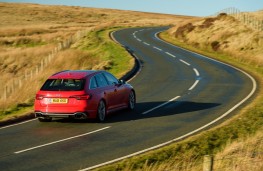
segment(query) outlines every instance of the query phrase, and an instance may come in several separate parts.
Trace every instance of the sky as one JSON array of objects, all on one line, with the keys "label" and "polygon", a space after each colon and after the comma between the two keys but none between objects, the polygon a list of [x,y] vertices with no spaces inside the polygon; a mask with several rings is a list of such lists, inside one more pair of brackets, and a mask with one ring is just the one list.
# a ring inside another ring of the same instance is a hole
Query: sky
[{"label": "sky", "polygon": [[234,7],[244,12],[263,10],[263,0],[0,0],[0,2],[9,2],[32,3],[54,5],[80,6],[85,7],[105,8],[116,9],[137,11],[152,12],[170,14],[184,15],[195,16],[207,16],[212,15],[220,11],[230,7]]}]

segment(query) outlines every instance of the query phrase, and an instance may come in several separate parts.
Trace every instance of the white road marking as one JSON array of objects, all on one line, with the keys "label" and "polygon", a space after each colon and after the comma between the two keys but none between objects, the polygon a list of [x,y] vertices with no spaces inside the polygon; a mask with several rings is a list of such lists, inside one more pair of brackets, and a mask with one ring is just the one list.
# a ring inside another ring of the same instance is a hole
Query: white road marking
[{"label": "white road marking", "polygon": [[45,144],[41,145],[26,149],[15,152],[13,153],[17,154],[33,150],[39,148],[55,144],[66,141],[77,138],[92,134],[97,132],[102,131],[106,129],[110,128],[110,126],[106,127],[105,127],[94,131],[79,135],[75,136],[60,140]]},{"label": "white road marking", "polygon": [[194,81],[196,82],[187,90],[193,90],[199,82],[199,80]]},{"label": "white road marking", "polygon": [[180,60],[181,62],[189,66],[191,65],[185,61],[181,59]]},{"label": "white road marking", "polygon": [[166,54],[175,58],[176,56],[168,52],[165,52]]},{"label": "white road marking", "polygon": [[165,105],[166,105],[171,102],[181,97],[182,96],[176,96],[175,98],[171,99],[170,100],[166,102],[151,109],[142,113],[143,115],[146,114],[147,114],[155,110],[164,106]]},{"label": "white road marking", "polygon": [[15,126],[24,124],[30,122],[37,120],[37,118],[36,118],[34,119],[33,119],[19,123],[10,125],[3,127],[0,128],[0,130],[3,129]]},{"label": "white road marking", "polygon": [[149,46],[151,45],[146,42],[143,42],[145,45]]},{"label": "white road marking", "polygon": [[163,31],[158,31],[160,32],[155,33],[155,38],[162,41],[157,35]]},{"label": "white road marking", "polygon": [[138,41],[142,42],[142,40],[137,38]]},{"label": "white road marking", "polygon": [[163,50],[159,48],[154,46],[153,48],[158,50],[161,51]]},{"label": "white road marking", "polygon": [[194,72],[195,70],[196,76],[200,76],[200,75],[197,69],[195,68],[193,68]]}]

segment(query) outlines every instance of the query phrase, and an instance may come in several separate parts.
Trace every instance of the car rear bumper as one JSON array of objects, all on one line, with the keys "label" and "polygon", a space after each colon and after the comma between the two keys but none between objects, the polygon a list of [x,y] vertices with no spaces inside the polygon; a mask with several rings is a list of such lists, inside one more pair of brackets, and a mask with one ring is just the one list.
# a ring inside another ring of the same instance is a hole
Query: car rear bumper
[{"label": "car rear bumper", "polygon": [[67,113],[49,113],[37,111],[35,111],[35,116],[38,118],[69,118],[80,119],[84,119],[93,118],[93,114],[92,116],[91,114],[87,112],[83,112]]}]

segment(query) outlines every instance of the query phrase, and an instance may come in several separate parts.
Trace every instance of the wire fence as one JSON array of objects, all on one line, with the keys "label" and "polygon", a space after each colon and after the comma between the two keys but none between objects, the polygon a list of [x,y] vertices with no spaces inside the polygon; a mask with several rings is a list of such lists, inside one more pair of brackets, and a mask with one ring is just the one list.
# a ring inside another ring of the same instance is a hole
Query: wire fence
[{"label": "wire fence", "polygon": [[248,13],[241,12],[241,11],[235,8],[231,7],[232,8],[229,8],[222,10],[215,14],[216,16],[221,13],[225,13],[231,16],[232,16],[241,22],[250,27],[254,29],[259,31],[263,31],[263,20],[261,20],[255,17]]},{"label": "wire fence", "polygon": [[39,65],[35,66],[35,68],[29,71],[26,71],[23,76],[17,77],[9,80],[8,82],[4,83],[2,82],[1,84],[3,88],[1,89],[0,96],[0,100],[7,100],[9,96],[10,96],[22,87],[24,83],[25,82],[30,79],[31,79],[38,74],[43,71],[44,71],[45,67],[47,67],[52,61],[58,52],[70,48],[71,45],[81,39],[85,36],[87,35],[87,34],[91,29],[90,27],[90,29],[79,31],[75,34],[62,42],[61,42],[45,57],[43,57]]},{"label": "wire fence", "polygon": [[202,168],[203,168],[203,171],[222,171],[233,170],[231,171],[248,170],[259,171],[263,170],[263,153],[258,153],[256,154],[255,154],[247,156],[231,156],[223,158],[215,158],[211,155],[208,155],[204,156]]}]

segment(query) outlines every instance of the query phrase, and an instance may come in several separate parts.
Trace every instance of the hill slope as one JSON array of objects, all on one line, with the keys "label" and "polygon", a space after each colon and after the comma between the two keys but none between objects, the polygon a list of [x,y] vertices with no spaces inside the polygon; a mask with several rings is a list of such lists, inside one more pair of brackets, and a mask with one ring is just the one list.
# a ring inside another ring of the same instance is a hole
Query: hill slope
[{"label": "hill slope", "polygon": [[222,52],[229,54],[239,60],[245,60],[253,63],[259,67],[263,67],[263,33],[252,29],[244,25],[232,17],[225,14],[221,14],[215,18],[207,18],[195,20],[191,22],[184,23],[170,29],[169,32],[171,36],[175,37],[181,41],[192,45],[199,48],[205,48],[209,50],[211,49],[215,51]]}]

